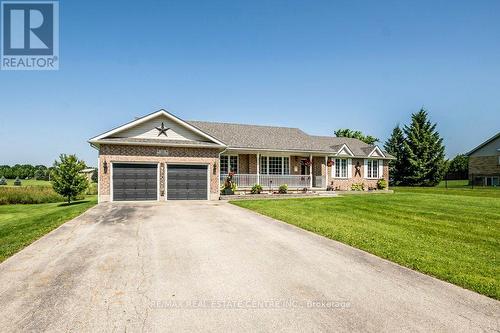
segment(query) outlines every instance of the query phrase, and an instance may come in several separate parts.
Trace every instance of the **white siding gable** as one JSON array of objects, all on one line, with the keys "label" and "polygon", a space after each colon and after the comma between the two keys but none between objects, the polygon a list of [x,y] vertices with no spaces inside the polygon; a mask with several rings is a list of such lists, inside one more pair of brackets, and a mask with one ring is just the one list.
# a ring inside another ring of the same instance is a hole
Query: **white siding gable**
[{"label": "white siding gable", "polygon": [[[162,115],[159,116],[139,124],[131,128],[126,129],[112,135],[113,137],[126,138],[158,139],[167,140],[181,140],[204,141],[208,140],[202,136]],[[163,134],[159,136],[159,132],[155,127],[161,127],[162,121],[165,128],[170,128],[166,131],[167,137]]]}]

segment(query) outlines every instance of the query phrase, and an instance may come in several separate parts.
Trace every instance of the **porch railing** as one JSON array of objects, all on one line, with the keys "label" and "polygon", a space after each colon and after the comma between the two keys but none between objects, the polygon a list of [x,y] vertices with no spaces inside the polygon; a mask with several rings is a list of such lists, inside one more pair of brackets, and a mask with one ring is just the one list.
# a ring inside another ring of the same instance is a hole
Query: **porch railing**
[{"label": "porch railing", "polygon": [[313,187],[321,188],[325,188],[326,186],[326,177],[324,176],[313,176]]},{"label": "porch railing", "polygon": [[[264,175],[262,174],[257,177],[257,174],[234,174],[233,181],[240,187],[250,187],[258,183],[265,188],[277,188],[283,184],[287,184],[289,188],[310,188],[310,175]],[[226,180],[227,174],[221,174],[220,177],[221,185]],[[317,180],[318,184],[322,184],[320,179]],[[314,184],[313,184],[314,187],[320,187]],[[323,177],[321,176],[315,176],[318,177]]]}]

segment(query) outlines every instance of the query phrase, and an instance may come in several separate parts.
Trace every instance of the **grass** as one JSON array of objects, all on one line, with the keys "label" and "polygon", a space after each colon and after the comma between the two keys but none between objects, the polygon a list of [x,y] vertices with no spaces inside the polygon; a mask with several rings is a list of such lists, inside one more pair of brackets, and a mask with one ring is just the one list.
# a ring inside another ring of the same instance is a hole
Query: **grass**
[{"label": "grass", "polygon": [[[8,185],[0,186],[0,205],[13,204],[35,204],[66,201],[67,199],[57,194],[52,188],[51,182],[45,181],[27,180],[20,186],[12,186]],[[90,183],[88,189],[83,193],[86,195],[97,195],[97,183]],[[78,196],[79,200],[84,196]]]},{"label": "grass", "polygon": [[54,203],[27,205],[6,205],[0,206],[0,262],[1,262],[67,221],[79,215],[97,203],[97,196],[91,196],[81,201],[77,201],[69,205],[64,203]]},{"label": "grass", "polygon": [[439,188],[396,188],[394,194],[375,194],[332,198],[238,201],[232,203],[297,226],[335,240],[348,244],[397,263],[496,299],[500,299],[500,266],[498,261],[500,257],[500,191],[486,189],[472,190],[464,188],[449,189]]},{"label": "grass", "polygon": [[394,187],[393,189],[398,192],[422,193],[426,193],[448,195],[454,195],[474,197],[493,197],[500,198],[500,187],[477,187],[471,188],[468,184],[468,180],[452,180],[448,182],[448,189],[444,181],[435,187]]},{"label": "grass", "polygon": [[[49,181],[41,180],[29,179],[25,180],[21,179],[21,187],[28,186],[44,186],[49,187],[51,186],[51,182]],[[7,179],[7,185],[5,186],[15,186],[14,183],[15,179]]]},{"label": "grass", "polygon": [[15,204],[36,204],[56,202],[62,202],[67,200],[55,192],[51,187],[41,186],[26,186],[18,187],[2,186],[0,189],[0,205]]}]

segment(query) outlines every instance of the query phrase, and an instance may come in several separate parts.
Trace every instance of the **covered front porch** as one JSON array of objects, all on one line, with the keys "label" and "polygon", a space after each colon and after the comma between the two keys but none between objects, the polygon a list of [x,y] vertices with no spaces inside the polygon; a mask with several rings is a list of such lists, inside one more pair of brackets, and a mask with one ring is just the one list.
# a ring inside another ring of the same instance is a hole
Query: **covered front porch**
[{"label": "covered front porch", "polygon": [[293,155],[279,152],[259,153],[251,153],[232,152],[221,155],[220,164],[220,180],[222,184],[230,172],[233,173],[233,180],[237,185],[239,189],[244,189],[251,188],[254,184],[259,184],[265,189],[269,190],[276,189],[281,185],[286,184],[289,189],[326,189],[328,182],[328,177],[327,166],[328,158],[326,155],[298,154]]}]

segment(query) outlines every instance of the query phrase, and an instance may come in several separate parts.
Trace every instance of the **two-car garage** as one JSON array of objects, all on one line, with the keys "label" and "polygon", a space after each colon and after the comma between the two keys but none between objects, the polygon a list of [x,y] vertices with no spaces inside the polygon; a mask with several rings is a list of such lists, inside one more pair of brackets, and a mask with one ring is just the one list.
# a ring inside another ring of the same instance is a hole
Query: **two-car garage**
[{"label": "two-car garage", "polygon": [[[160,181],[159,164],[133,163],[112,163],[112,201],[135,201],[158,200],[160,196]],[[208,169],[207,165],[166,164],[165,169],[165,194],[167,200],[204,200],[208,199]]]}]

